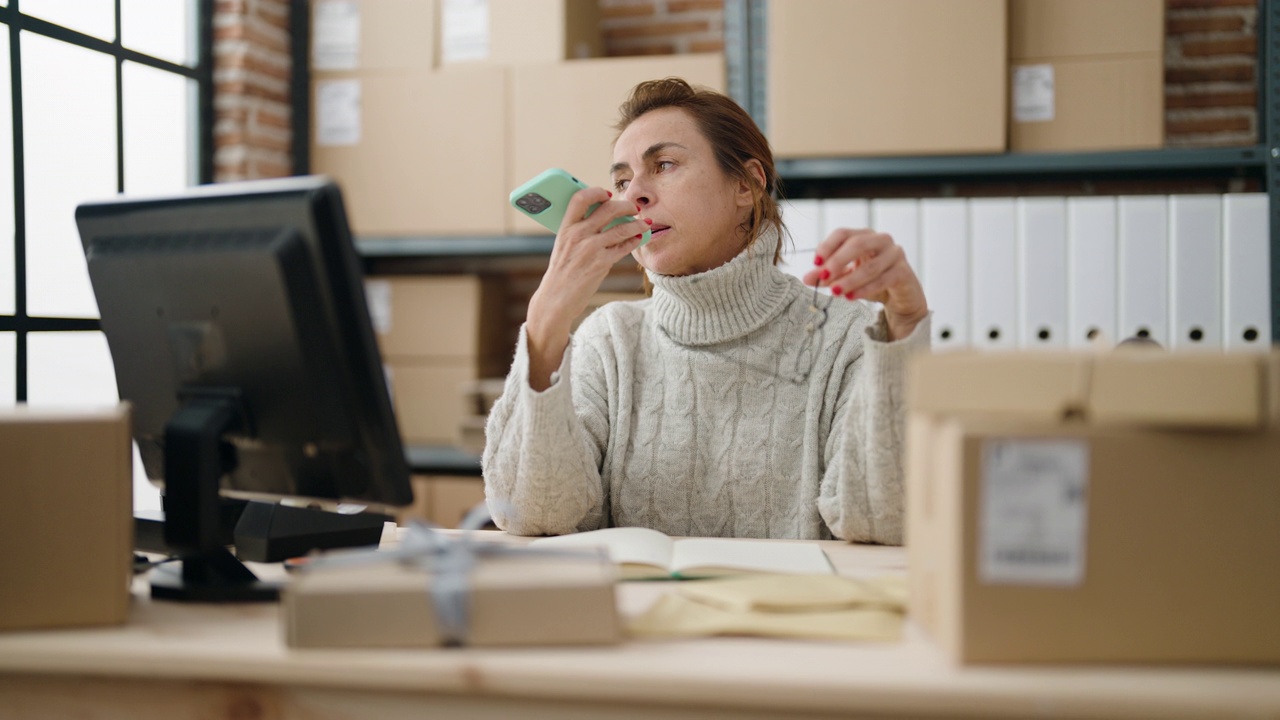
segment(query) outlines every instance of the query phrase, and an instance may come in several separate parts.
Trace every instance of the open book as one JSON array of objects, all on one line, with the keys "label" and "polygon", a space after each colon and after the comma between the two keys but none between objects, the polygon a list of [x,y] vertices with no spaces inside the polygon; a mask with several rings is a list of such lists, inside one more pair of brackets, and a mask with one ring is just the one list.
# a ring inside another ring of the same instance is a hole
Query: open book
[{"label": "open book", "polygon": [[656,530],[634,527],[604,529],[535,540],[530,544],[541,547],[574,547],[597,546],[605,547],[613,561],[619,565],[623,579],[685,579],[757,572],[793,574],[834,574],[834,570],[821,548],[815,543],[731,540],[716,538],[688,538],[676,540]]}]

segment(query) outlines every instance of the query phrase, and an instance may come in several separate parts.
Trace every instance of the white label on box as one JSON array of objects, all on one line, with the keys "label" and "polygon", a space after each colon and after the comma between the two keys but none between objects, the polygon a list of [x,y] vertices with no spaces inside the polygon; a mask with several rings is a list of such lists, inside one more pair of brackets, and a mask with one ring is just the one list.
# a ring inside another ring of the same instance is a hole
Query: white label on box
[{"label": "white label on box", "polygon": [[489,7],[488,0],[444,0],[441,9],[441,64],[480,60],[489,58]]},{"label": "white label on box", "polygon": [[377,334],[384,335],[390,333],[392,329],[392,290],[390,282],[386,280],[365,280],[365,287],[366,301],[374,329]]},{"label": "white label on box", "polygon": [[317,0],[314,6],[312,40],[312,67],[317,70],[349,70],[357,68],[360,48],[360,7],[356,0]]},{"label": "white label on box", "polygon": [[1008,584],[1072,586],[1080,584],[1084,578],[1089,451],[1085,442],[1078,440],[1036,440],[1004,439],[988,441],[983,445],[979,551],[979,579],[986,584]]},{"label": "white label on box", "polygon": [[1055,102],[1054,69],[1052,65],[1038,65],[1014,67],[1013,84],[1014,121],[1019,122],[1042,122],[1053,121],[1055,114]]},{"label": "white label on box", "polygon": [[351,79],[318,81],[316,85],[316,144],[322,146],[346,146],[359,144],[361,137],[361,84],[359,80]]}]

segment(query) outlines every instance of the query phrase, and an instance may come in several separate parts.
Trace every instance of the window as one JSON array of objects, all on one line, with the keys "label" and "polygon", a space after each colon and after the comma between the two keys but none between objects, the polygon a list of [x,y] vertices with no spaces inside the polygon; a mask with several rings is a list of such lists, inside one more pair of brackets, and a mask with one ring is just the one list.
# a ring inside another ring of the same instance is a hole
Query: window
[{"label": "window", "polygon": [[[118,399],[112,362],[100,323],[74,218],[75,206],[122,192],[145,194],[169,192],[212,179],[212,0],[0,0],[0,408],[20,403],[49,406],[114,404]],[[135,458],[135,490],[149,496],[135,507],[158,507],[158,496],[146,483]]]}]

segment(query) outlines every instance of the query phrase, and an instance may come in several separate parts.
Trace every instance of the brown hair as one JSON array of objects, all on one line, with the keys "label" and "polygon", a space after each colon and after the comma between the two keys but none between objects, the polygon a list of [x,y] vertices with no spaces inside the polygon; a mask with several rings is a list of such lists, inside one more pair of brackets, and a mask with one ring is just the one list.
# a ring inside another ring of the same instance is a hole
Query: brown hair
[{"label": "brown hair", "polygon": [[[784,229],[778,204],[774,197],[779,191],[779,180],[768,141],[748,113],[729,97],[710,89],[693,87],[682,78],[670,77],[663,79],[643,82],[634,87],[629,97],[619,108],[620,118],[614,128],[621,134],[631,123],[648,112],[669,107],[682,109],[693,117],[700,131],[710,143],[719,168],[731,178],[758,186],[758,180],[745,169],[747,162],[754,159],[761,163],[766,181],[756,194],[750,218],[743,227],[749,243],[753,243],[764,225],[771,222],[781,233]],[[782,246],[780,242],[773,258],[774,265],[780,261]]]}]

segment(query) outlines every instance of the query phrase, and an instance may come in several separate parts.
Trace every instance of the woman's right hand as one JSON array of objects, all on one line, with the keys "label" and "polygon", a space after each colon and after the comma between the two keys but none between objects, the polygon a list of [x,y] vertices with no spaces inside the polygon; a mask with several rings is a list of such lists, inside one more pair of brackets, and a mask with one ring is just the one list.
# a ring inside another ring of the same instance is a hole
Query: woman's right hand
[{"label": "woman's right hand", "polygon": [[[580,190],[571,198],[551,253],[547,270],[530,301],[526,323],[526,333],[530,358],[530,386],[539,392],[551,386],[551,374],[559,367],[568,344],[572,324],[584,311],[614,264],[637,248],[648,225],[639,219],[604,230],[606,225],[618,218],[637,214],[641,209],[629,200],[611,200],[613,194],[599,187]],[[585,218],[589,207],[597,202],[601,205]]]}]

